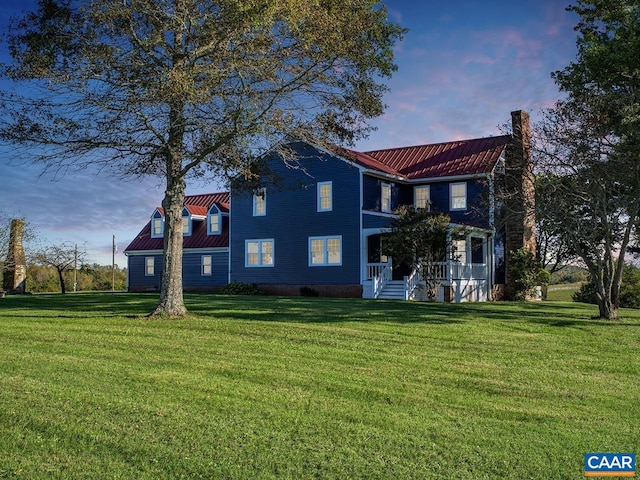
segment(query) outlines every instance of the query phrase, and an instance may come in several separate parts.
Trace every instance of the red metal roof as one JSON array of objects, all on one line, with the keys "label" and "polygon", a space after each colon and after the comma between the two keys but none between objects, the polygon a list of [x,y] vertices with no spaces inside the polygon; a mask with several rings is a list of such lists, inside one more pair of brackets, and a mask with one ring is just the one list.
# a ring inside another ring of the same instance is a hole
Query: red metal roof
[{"label": "red metal roof", "polygon": [[[218,235],[207,235],[207,224],[206,220],[201,220],[195,219],[192,224],[192,235],[183,237],[183,248],[208,248],[229,247],[229,233],[228,222],[223,222],[223,227],[222,232]],[[192,215],[206,216],[209,209],[215,202],[221,212],[228,213],[230,196],[228,192],[221,192],[212,194],[194,195],[186,196],[184,204],[188,208]],[[163,250],[163,238],[151,238],[151,222],[149,221],[137,236],[127,247],[124,251],[151,250]],[[162,212],[163,208],[158,208]]]},{"label": "red metal roof", "polygon": [[337,148],[336,151],[338,154],[346,159],[366,168],[380,171],[392,175],[401,176],[397,171],[374,158],[369,154],[344,148]]},{"label": "red metal roof", "polygon": [[432,178],[490,173],[504,150],[511,140],[511,135],[448,142],[435,144],[370,151],[364,154],[376,162],[385,166],[385,170],[376,168],[373,163],[369,167],[388,173],[390,169],[394,174],[410,179]]}]

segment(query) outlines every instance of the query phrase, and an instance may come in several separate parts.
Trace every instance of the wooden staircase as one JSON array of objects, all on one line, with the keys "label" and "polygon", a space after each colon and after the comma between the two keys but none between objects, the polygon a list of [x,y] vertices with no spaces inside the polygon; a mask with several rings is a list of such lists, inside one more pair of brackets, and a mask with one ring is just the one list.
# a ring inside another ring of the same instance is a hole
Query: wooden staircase
[{"label": "wooden staircase", "polygon": [[385,284],[377,298],[380,299],[384,299],[405,300],[405,280],[398,280],[396,281],[389,281]]}]

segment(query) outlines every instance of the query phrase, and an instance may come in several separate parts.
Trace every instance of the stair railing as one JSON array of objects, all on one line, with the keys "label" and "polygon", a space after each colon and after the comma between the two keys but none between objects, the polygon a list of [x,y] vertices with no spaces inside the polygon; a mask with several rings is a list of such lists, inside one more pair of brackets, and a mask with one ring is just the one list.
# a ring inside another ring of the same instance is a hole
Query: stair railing
[{"label": "stair railing", "polygon": [[372,276],[373,284],[373,299],[377,298],[387,284],[392,278],[392,273],[391,262],[380,266],[377,272]]}]

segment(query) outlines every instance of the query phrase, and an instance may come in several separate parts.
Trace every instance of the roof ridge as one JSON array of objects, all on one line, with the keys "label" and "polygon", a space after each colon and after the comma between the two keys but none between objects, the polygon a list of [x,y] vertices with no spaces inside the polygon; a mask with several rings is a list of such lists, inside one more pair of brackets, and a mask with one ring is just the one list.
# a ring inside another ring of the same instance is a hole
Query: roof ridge
[{"label": "roof ridge", "polygon": [[412,145],[397,147],[390,147],[378,149],[369,150],[361,152],[370,156],[372,152],[381,152],[393,150],[397,150],[415,148],[419,148],[430,147],[440,145],[453,144],[457,143],[470,142],[482,140],[497,139],[501,139],[512,136],[509,134],[505,134],[506,135],[480,137],[464,139],[447,141]]}]

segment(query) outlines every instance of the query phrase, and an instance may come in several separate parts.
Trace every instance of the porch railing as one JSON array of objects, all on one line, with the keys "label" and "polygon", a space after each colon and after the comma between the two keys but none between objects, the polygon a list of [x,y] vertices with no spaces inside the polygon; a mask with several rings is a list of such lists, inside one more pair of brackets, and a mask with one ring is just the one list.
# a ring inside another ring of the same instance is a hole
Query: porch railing
[{"label": "porch railing", "polygon": [[383,263],[369,264],[367,265],[368,273],[368,278],[372,280],[372,292],[373,298],[377,298],[386,285],[392,278],[392,267],[391,262]]},{"label": "porch railing", "polygon": [[419,270],[414,268],[409,276],[404,277],[405,283],[405,300],[410,300],[421,279],[421,274],[420,276]]}]

